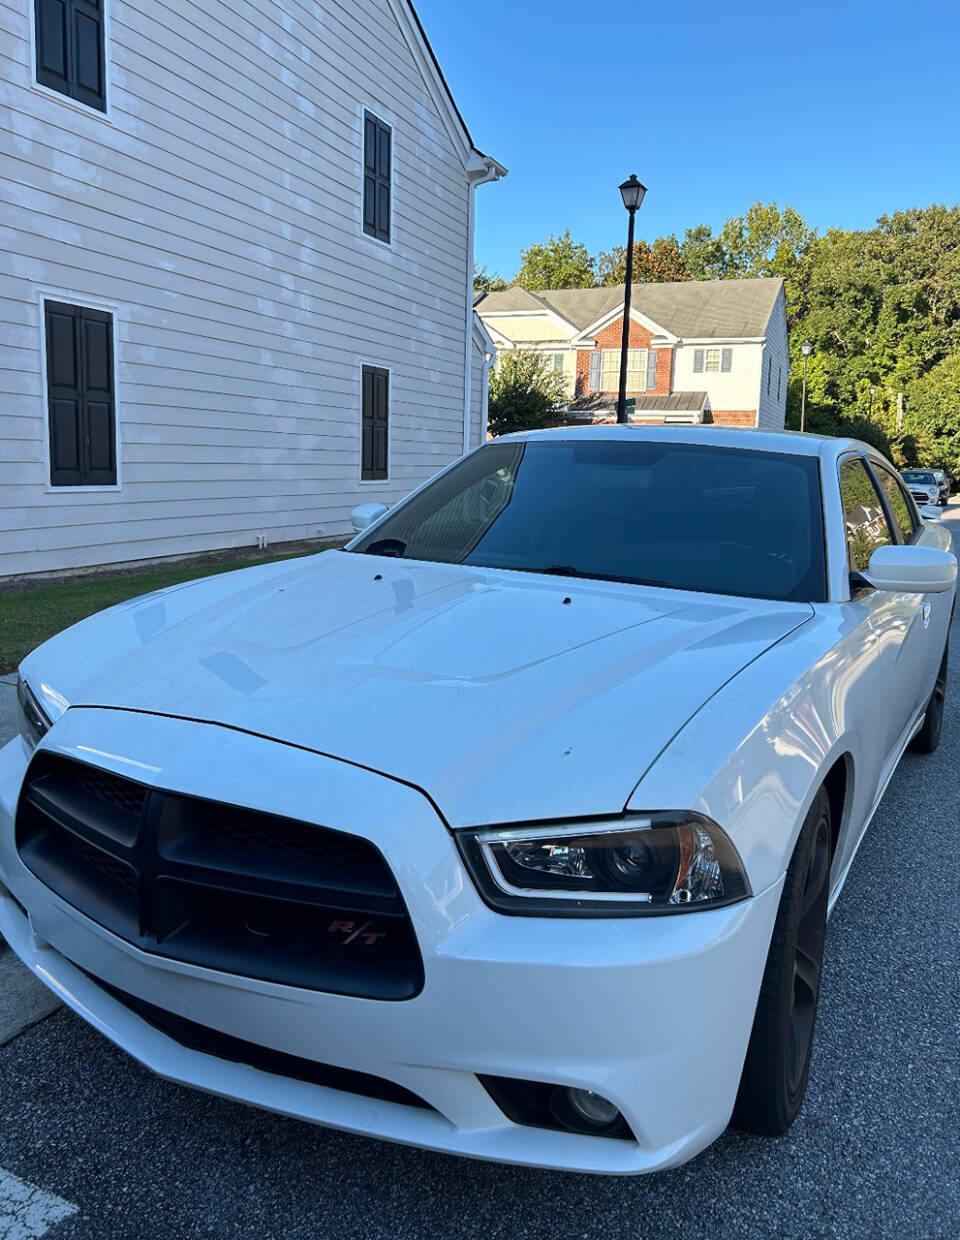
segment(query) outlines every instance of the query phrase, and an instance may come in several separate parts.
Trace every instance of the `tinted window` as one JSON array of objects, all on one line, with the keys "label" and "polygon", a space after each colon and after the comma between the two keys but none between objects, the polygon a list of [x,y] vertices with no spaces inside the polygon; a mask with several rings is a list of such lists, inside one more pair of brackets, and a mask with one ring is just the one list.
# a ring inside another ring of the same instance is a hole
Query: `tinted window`
[{"label": "tinted window", "polygon": [[644,440],[631,441],[585,438],[490,444],[456,465],[355,544],[353,550],[422,560],[589,577],[763,598],[822,601],[826,594],[818,466],[813,457]]},{"label": "tinted window", "polygon": [[849,566],[851,572],[866,572],[872,553],[876,548],[894,541],[875,485],[862,460],[858,458],[845,461],[840,467],[840,485],[847,537]]},{"label": "tinted window", "polygon": [[935,485],[935,479],[933,474],[929,472],[919,471],[905,471],[901,474],[905,482],[928,486]]},{"label": "tinted window", "polygon": [[904,490],[899,480],[892,473],[881,466],[875,464],[875,472],[887,499],[887,504],[899,533],[899,542],[908,542],[912,536],[915,528],[912,510]]}]

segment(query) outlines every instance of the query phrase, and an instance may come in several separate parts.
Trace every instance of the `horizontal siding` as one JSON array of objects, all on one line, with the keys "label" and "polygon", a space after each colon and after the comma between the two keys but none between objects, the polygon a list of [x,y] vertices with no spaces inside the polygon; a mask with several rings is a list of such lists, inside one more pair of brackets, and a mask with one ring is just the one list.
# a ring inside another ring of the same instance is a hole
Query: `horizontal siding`
[{"label": "horizontal siding", "polygon": [[[758,426],[763,429],[780,430],[784,429],[786,397],[789,374],[789,360],[785,298],[781,289],[768,326],[762,368],[763,380],[761,384],[758,412]],[[768,396],[766,381],[768,357],[772,366],[771,390]],[[779,379],[779,397],[777,392]]]},{"label": "horizontal siding", "polygon": [[[674,349],[673,391],[707,391],[711,410],[757,410],[757,405],[763,347],[759,344],[736,344],[725,346],[718,343],[716,346],[684,345]],[[732,351],[730,372],[693,372],[695,350],[708,347],[730,347]]]},{"label": "horizontal siding", "polygon": [[[107,122],[31,88],[29,41],[32,0],[0,0],[0,377],[0,575],[252,544],[262,534],[272,542],[345,532],[357,501],[397,499],[462,451],[467,195],[463,162],[386,1],[256,4],[243,0],[111,0]],[[39,306],[40,293],[115,307],[121,490],[65,494],[47,487]],[[368,106],[394,127],[394,246],[385,248],[360,236],[361,107]],[[391,370],[390,482],[359,485],[360,366],[366,361]],[[471,438],[479,435],[480,363],[473,363]]]}]

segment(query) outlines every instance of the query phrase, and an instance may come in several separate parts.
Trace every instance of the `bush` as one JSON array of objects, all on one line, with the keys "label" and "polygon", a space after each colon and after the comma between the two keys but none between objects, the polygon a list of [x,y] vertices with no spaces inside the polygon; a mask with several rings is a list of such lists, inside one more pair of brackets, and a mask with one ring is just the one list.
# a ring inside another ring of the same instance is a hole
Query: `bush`
[{"label": "bush", "polygon": [[532,350],[504,351],[490,377],[488,409],[488,426],[491,434],[496,436],[518,431],[544,428],[557,423],[557,410],[567,402],[563,377],[549,369],[544,355]]}]

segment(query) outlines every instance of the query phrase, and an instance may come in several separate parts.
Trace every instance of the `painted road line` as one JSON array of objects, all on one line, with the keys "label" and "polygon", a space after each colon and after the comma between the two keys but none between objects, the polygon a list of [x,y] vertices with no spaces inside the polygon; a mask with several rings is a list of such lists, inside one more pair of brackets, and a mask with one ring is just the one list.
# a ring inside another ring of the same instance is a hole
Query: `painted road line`
[{"label": "painted road line", "polygon": [[5,1240],[37,1240],[57,1224],[77,1212],[77,1206],[22,1180],[0,1168],[0,1236]]}]

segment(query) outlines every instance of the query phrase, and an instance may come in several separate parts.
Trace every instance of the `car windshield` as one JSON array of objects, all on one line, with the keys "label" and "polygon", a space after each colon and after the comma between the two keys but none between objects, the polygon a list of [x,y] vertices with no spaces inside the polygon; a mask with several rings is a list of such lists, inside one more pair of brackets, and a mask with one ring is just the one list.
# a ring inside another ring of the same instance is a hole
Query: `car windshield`
[{"label": "car windshield", "polygon": [[825,595],[824,545],[818,463],[814,457],[664,441],[574,438],[493,442],[459,462],[350,545],[354,552],[780,600],[824,601]]},{"label": "car windshield", "polygon": [[935,485],[935,479],[932,472],[924,471],[904,471],[902,477],[906,482],[927,485]]}]

